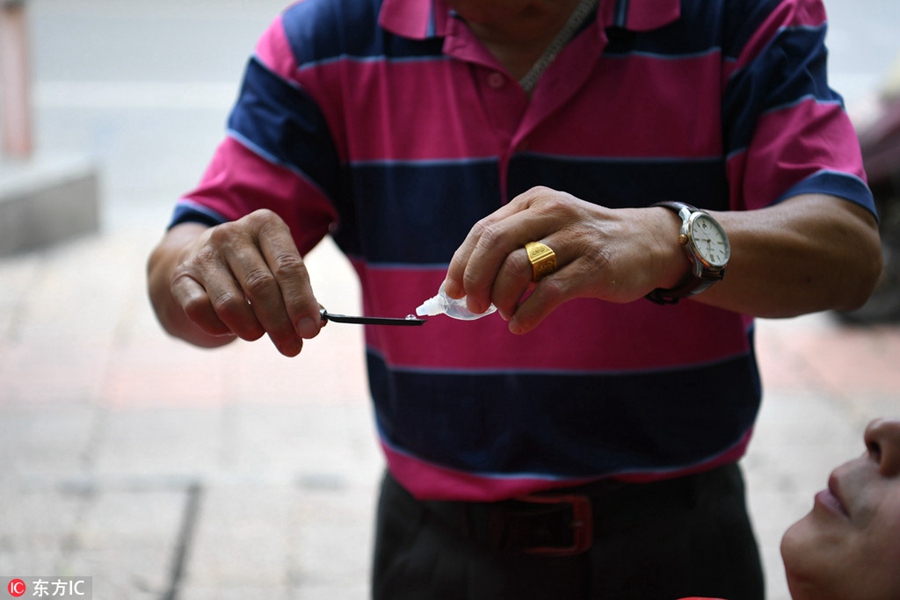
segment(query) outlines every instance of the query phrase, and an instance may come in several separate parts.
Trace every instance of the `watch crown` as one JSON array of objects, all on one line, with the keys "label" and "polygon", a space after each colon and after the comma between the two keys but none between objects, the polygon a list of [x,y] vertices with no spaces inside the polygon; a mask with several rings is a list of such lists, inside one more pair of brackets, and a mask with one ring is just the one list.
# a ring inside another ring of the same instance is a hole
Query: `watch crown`
[{"label": "watch crown", "polygon": [[680,234],[678,240],[679,244],[684,245],[688,244],[688,236],[684,234]]}]

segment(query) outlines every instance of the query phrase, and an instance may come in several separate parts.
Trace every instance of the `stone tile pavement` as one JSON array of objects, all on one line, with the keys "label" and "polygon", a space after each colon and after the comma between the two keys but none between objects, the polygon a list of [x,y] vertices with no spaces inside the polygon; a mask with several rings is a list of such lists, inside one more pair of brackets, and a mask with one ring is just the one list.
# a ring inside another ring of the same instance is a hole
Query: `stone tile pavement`
[{"label": "stone tile pavement", "polygon": [[[202,351],[166,337],[156,325],[143,291],[143,262],[154,239],[137,231],[93,237],[44,252],[0,260],[0,496],[0,574],[93,575],[95,598],[365,598],[374,490],[383,465],[375,443],[363,372],[361,330],[332,323],[321,338],[309,342],[301,360],[285,359],[266,343],[242,344],[215,351]],[[358,300],[350,276],[339,290],[331,273],[322,278],[322,300],[347,313],[358,309]],[[313,257],[311,267],[344,261],[327,245]]]}]

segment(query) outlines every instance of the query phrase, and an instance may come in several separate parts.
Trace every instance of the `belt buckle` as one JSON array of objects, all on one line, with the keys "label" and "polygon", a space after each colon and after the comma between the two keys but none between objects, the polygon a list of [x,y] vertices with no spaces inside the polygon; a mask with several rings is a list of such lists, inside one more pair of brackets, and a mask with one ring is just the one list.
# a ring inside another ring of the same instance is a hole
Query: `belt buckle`
[{"label": "belt buckle", "polygon": [[572,520],[571,525],[573,542],[571,546],[528,547],[523,549],[523,553],[535,555],[563,557],[581,554],[591,549],[593,539],[592,505],[588,496],[573,494],[565,495],[532,495],[515,498],[519,502],[538,504],[570,504],[572,511]]}]

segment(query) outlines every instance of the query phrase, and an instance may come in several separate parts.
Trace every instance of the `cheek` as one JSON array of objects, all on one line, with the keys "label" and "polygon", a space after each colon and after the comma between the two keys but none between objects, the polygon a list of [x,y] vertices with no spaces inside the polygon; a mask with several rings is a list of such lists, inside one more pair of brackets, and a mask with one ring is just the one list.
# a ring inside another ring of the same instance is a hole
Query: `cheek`
[{"label": "cheek", "polygon": [[885,486],[884,493],[875,496],[877,501],[872,503],[876,507],[873,516],[867,528],[872,538],[878,540],[880,553],[892,556],[896,559],[900,559],[900,477],[891,481],[889,486]]},{"label": "cheek", "polygon": [[891,514],[886,514],[884,519],[877,519],[873,524],[875,525],[874,530],[880,542],[880,546],[885,555],[890,555],[897,559],[900,559],[900,505],[897,510]]},{"label": "cheek", "polygon": [[879,588],[891,594],[887,597],[900,598],[900,548],[900,500],[892,506],[882,505],[882,509],[867,529],[866,551],[868,572],[865,576],[872,581],[880,583]]}]

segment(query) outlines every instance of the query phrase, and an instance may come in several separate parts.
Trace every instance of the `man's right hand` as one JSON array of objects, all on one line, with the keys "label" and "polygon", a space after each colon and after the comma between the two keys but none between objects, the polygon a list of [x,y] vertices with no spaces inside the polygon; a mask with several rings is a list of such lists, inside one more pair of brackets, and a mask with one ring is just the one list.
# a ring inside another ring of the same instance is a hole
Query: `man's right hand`
[{"label": "man's right hand", "polygon": [[151,300],[162,325],[171,334],[203,347],[219,346],[238,338],[254,341],[266,333],[284,356],[296,356],[302,349],[303,340],[317,336],[323,324],[305,265],[286,225],[274,212],[258,210],[238,220],[209,228],[195,223],[183,223],[172,228],[154,250],[148,263],[148,281]]}]

